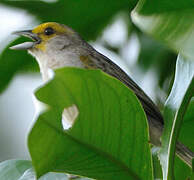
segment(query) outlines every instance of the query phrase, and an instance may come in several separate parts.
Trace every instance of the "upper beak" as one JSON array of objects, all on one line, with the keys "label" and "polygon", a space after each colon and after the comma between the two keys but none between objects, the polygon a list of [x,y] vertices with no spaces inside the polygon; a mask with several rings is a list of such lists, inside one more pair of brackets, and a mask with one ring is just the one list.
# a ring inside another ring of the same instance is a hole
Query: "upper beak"
[{"label": "upper beak", "polygon": [[41,39],[36,35],[38,34],[35,34],[31,31],[33,30],[27,30],[23,31],[18,31],[11,33],[15,35],[23,36],[27,37],[33,40],[33,42],[26,42],[16,45],[15,45],[11,47],[10,48],[10,49],[19,50],[25,50],[33,48],[35,45],[40,43],[41,41]]}]

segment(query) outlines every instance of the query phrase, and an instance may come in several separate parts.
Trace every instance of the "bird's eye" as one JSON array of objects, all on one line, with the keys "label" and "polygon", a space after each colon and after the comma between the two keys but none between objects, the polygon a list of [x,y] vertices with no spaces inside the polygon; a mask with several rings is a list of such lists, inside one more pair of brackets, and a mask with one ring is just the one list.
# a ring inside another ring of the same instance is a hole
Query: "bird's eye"
[{"label": "bird's eye", "polygon": [[49,35],[54,34],[54,32],[53,28],[49,27],[45,29],[44,32],[45,35]]}]

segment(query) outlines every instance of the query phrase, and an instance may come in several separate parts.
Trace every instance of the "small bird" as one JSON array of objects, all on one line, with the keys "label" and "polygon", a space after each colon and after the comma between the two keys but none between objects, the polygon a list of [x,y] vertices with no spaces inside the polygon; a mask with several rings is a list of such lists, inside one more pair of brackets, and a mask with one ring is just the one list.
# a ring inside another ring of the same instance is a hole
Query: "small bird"
[{"label": "small bird", "polygon": [[[80,37],[78,33],[77,33],[69,27],[65,25],[53,22],[48,22],[40,25],[31,30],[20,31],[14,32],[14,34],[24,36],[31,38],[34,42],[25,42],[21,44],[17,45],[11,47],[11,49],[22,50],[28,50],[29,53],[35,57],[38,62],[43,79],[45,81],[49,80],[49,69],[55,69],[68,66],[89,69],[100,69],[106,73],[118,79],[119,80],[132,90],[140,101],[143,107],[147,117],[149,125],[150,137],[151,143],[157,146],[161,145],[160,138],[162,134],[164,124],[162,116],[160,112],[156,106],[152,101],[136,83],[118,66],[114,63],[108,58],[102,54],[98,52],[90,45]],[[190,166],[194,154],[183,145],[181,143],[177,143],[176,153]]]}]

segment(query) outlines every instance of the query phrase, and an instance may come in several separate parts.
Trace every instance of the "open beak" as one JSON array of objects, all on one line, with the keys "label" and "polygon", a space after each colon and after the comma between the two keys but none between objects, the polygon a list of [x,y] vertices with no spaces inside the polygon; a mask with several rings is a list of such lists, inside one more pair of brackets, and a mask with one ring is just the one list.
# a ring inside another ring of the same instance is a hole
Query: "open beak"
[{"label": "open beak", "polygon": [[40,43],[41,41],[41,40],[37,35],[37,34],[32,33],[32,30],[27,30],[23,31],[18,31],[11,33],[15,35],[23,36],[27,37],[33,40],[33,42],[26,42],[16,45],[15,45],[11,47],[10,48],[10,49],[19,50],[27,50],[33,48],[35,45]]}]

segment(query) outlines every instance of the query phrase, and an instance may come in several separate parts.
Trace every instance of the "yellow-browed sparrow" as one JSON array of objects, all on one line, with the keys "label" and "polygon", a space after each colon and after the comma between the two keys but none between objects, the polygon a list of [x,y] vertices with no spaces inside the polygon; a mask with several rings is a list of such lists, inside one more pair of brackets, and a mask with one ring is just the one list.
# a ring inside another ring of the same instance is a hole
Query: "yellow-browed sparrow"
[{"label": "yellow-browed sparrow", "polygon": [[[122,82],[131,89],[132,89],[140,101],[146,113],[148,119],[150,132],[151,142],[156,145],[160,145],[160,137],[162,133],[163,127],[163,120],[161,115],[158,109],[155,105],[151,100],[131,78],[119,67],[115,64],[109,59],[97,51],[80,37],[77,33],[70,28],[64,25],[53,22],[48,22],[38,26],[32,30],[22,31],[15,32],[16,35],[20,35],[28,37],[35,41],[31,42],[27,42],[11,47],[11,49],[26,50],[35,57],[39,64],[42,76],[45,81],[49,79],[49,69],[56,69],[62,67],[69,66],[74,67],[85,68],[100,69],[106,73],[116,78]],[[192,152],[191,152],[181,144],[177,142],[177,154],[186,162],[191,166],[191,158],[194,156]]]}]

